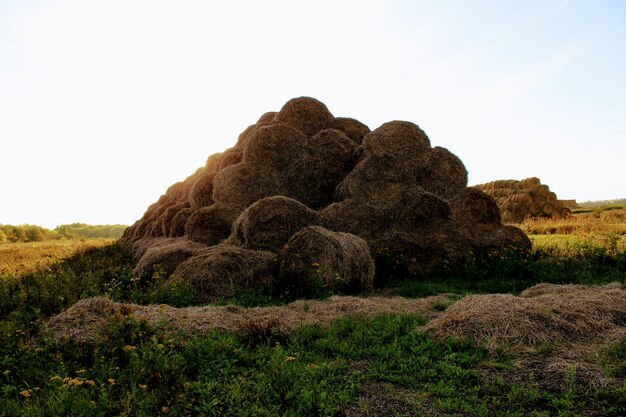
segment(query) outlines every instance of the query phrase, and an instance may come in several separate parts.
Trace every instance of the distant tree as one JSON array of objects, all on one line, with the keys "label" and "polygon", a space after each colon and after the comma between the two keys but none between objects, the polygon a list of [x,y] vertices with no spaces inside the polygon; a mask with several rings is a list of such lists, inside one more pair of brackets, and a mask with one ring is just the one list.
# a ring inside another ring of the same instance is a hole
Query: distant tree
[{"label": "distant tree", "polygon": [[27,238],[29,242],[37,242],[44,241],[45,237],[44,232],[42,228],[38,226],[26,226],[25,229],[25,233]]},{"label": "distant tree", "polygon": [[7,236],[1,228],[0,231],[0,243],[4,243],[8,241],[8,237]]}]

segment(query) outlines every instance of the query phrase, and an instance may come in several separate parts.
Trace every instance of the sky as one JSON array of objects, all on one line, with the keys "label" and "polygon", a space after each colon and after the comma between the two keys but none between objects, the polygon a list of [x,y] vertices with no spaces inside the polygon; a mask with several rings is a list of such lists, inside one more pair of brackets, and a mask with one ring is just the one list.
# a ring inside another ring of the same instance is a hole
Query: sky
[{"label": "sky", "polygon": [[239,133],[266,111],[277,111],[290,98],[311,95],[324,103],[335,116],[354,117],[373,129],[390,120],[406,120],[416,123],[429,135],[432,145],[445,147],[461,158],[469,173],[469,185],[500,179],[540,178],[560,198],[582,201],[626,198],[626,1],[616,0],[516,0],[312,1],[74,0],[0,0],[0,224],[36,224],[47,227],[76,222],[95,224],[132,224],[170,185],[187,177],[205,163],[207,156],[233,146]]}]

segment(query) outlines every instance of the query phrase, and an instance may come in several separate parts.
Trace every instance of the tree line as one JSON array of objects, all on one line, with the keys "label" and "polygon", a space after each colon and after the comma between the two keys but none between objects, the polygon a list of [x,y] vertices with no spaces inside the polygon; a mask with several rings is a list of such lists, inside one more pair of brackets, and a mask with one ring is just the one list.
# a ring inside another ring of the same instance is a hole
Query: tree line
[{"label": "tree line", "polygon": [[52,230],[35,225],[30,225],[26,224],[17,226],[0,224],[0,243],[33,242],[38,242],[51,240],[74,239],[85,238],[89,239],[94,238],[104,238],[119,239],[127,227],[126,225],[90,225],[82,223],[72,223],[74,224],[61,225]]}]

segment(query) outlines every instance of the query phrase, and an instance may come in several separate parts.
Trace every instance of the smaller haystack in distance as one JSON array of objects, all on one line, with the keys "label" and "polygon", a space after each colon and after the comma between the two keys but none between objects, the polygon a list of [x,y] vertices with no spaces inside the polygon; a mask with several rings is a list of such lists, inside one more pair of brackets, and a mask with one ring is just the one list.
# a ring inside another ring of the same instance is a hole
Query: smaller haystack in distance
[{"label": "smaller haystack in distance", "polygon": [[503,223],[520,223],[527,218],[568,218],[571,214],[571,210],[562,201],[558,200],[556,194],[550,190],[548,186],[541,183],[539,179],[535,177],[531,177],[520,181],[516,180],[498,180],[483,184],[474,185],[473,188],[480,190],[492,197],[496,201],[501,212]]}]

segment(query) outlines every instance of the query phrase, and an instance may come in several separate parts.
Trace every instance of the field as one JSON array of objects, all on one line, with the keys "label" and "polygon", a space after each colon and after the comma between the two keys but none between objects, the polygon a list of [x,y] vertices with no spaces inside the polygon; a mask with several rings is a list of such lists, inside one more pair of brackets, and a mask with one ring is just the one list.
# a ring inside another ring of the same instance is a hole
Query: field
[{"label": "field", "polygon": [[[132,277],[132,261],[127,253],[108,241],[66,241],[0,245],[0,416],[40,416],[93,415],[112,416],[193,415],[272,416],[276,415],[365,416],[393,415],[620,416],[626,414],[626,340],[603,347],[566,370],[566,377],[558,383],[543,378],[539,364],[560,348],[549,344],[531,353],[489,350],[472,340],[438,339],[417,329],[430,318],[419,314],[381,315],[339,318],[328,327],[303,323],[294,331],[284,333],[271,326],[249,325],[237,332],[213,332],[201,337],[173,333],[128,315],[110,321],[105,337],[91,344],[55,340],[45,329],[49,319],[84,298],[105,295],[115,301],[182,306],[197,304],[194,293],[185,287],[168,286],[159,280]],[[378,280],[375,295],[417,298],[443,293],[451,293],[431,306],[435,316],[470,293],[518,293],[539,283],[601,285],[613,282],[626,284],[626,225],[623,208],[579,212],[570,220],[526,222],[522,226],[534,242],[533,252],[471,261],[442,273],[409,280],[390,266]],[[237,298],[220,302],[246,307],[284,304],[283,299],[241,293]],[[606,383],[591,384],[584,372],[589,364],[602,369]]]}]

